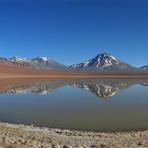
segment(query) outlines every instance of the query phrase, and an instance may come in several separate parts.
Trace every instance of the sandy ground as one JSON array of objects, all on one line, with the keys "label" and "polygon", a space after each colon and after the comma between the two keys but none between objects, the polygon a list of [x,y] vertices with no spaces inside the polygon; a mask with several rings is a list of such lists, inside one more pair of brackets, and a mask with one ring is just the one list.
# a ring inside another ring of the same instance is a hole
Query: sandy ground
[{"label": "sandy ground", "polygon": [[57,148],[72,148],[79,147],[77,148],[98,147],[105,147],[110,148],[121,147],[126,148],[131,147],[148,147],[148,130],[139,131],[119,132],[114,132],[110,133],[104,132],[96,132],[80,131],[72,130],[58,129],[54,129],[42,127],[35,127],[32,125],[28,126],[22,125],[18,125],[0,122],[0,144],[1,148],[6,147],[4,148],[9,147],[30,148],[37,148],[41,147],[46,148],[52,147]]}]

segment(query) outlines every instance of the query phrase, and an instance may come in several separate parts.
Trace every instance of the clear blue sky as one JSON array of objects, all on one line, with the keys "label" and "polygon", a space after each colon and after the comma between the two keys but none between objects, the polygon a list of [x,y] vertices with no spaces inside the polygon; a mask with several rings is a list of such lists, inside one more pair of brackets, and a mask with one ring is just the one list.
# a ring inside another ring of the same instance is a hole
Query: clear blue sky
[{"label": "clear blue sky", "polygon": [[70,65],[85,61],[94,57],[100,53],[108,52],[117,58],[134,66],[141,67],[139,66],[148,65],[148,0],[68,0],[0,0],[0,56],[8,58],[10,57],[17,56],[33,58],[40,56],[44,56],[49,57],[63,64]]}]

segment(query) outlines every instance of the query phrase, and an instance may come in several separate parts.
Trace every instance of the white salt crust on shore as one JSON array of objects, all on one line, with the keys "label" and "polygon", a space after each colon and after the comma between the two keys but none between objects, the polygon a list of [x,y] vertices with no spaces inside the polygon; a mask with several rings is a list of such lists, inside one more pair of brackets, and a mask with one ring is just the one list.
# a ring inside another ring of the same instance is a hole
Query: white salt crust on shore
[{"label": "white salt crust on shore", "polygon": [[77,148],[98,147],[106,147],[110,148],[121,147],[144,147],[148,147],[148,130],[139,131],[121,132],[95,132],[81,131],[73,130],[57,129],[41,127],[35,127],[32,125],[28,126],[24,125],[11,124],[2,122],[0,122],[0,148],[17,148],[15,147],[22,148],[37,148],[41,147],[46,148],[52,147],[57,148],[72,148],[79,147]]}]

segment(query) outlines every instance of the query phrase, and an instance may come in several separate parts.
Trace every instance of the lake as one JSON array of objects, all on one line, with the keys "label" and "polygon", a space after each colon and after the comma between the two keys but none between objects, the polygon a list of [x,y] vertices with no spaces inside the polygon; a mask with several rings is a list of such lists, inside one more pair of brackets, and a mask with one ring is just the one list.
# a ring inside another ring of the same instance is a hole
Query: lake
[{"label": "lake", "polygon": [[29,125],[32,124],[36,126],[56,128],[73,129],[81,130],[102,131],[117,131],[147,129],[148,127],[148,79],[103,79],[69,80],[64,80],[52,81],[48,80],[40,81],[34,80],[32,84],[30,79],[29,81],[23,79],[19,80],[19,84],[17,84],[18,80],[11,80],[11,78],[8,82],[5,80],[0,80],[0,120],[3,121],[18,124],[25,124]]}]

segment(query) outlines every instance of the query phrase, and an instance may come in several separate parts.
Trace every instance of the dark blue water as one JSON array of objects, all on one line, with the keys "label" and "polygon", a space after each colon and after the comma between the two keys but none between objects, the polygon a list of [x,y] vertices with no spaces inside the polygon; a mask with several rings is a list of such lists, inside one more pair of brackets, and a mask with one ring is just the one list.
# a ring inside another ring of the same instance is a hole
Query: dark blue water
[{"label": "dark blue water", "polygon": [[37,84],[23,88],[19,88],[10,90],[5,93],[0,94],[0,120],[13,123],[29,124],[33,124],[37,126],[42,126],[58,128],[74,129],[83,130],[104,131],[127,130],[135,130],[148,128],[148,92],[147,79],[142,80],[128,79],[129,80],[121,79],[95,79],[93,80],[74,80],[49,82],[38,82]]}]

